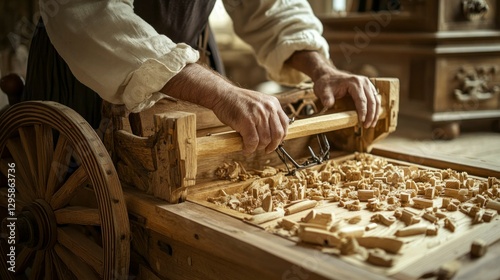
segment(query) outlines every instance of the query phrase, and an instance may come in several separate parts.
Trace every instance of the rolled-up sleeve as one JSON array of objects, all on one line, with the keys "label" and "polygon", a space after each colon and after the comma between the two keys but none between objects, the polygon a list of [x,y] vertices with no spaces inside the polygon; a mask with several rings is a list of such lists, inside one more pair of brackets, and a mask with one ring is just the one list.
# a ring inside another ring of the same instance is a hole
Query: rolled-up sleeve
[{"label": "rolled-up sleeve", "polygon": [[254,50],[258,61],[266,70],[270,79],[285,85],[294,85],[310,79],[302,73],[286,65],[285,61],[296,51],[305,50],[317,51],[329,60],[328,44],[322,35],[323,28],[319,19],[315,17],[309,4],[304,0],[224,0],[224,6],[233,21],[235,33],[251,46]]},{"label": "rolled-up sleeve", "polygon": [[182,43],[176,44],[167,37],[159,34],[147,23],[135,14],[133,8],[133,1],[108,1],[80,0],[66,1],[40,0],[41,14],[52,43],[78,80],[99,94],[104,100],[117,104],[125,104],[128,109],[135,112],[151,107],[155,102],[165,96],[159,92],[169,80],[183,69],[187,64],[196,62],[199,58],[198,52],[189,46]]}]

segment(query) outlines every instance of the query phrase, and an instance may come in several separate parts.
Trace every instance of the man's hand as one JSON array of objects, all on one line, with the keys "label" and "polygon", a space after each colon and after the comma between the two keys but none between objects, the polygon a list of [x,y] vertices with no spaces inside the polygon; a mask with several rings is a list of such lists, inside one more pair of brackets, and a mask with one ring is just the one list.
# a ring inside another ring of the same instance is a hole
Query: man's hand
[{"label": "man's hand", "polygon": [[363,123],[364,127],[374,127],[376,124],[381,111],[381,102],[378,97],[376,89],[367,77],[349,74],[330,67],[327,71],[318,76],[314,82],[314,91],[317,96],[325,107],[329,108],[333,106],[336,99],[343,98],[347,93],[351,96],[355,104],[358,114],[360,123]]},{"label": "man's hand", "polygon": [[258,149],[264,149],[266,153],[271,153],[282,143],[286,135],[289,119],[282,109],[278,99],[272,96],[257,92],[234,87],[233,91],[219,97],[221,97],[212,109],[220,120],[240,133],[243,139],[244,147],[244,153],[249,154]]},{"label": "man's hand", "polygon": [[282,109],[277,97],[237,87],[216,73],[197,64],[189,64],[168,82],[161,91],[170,96],[197,104],[213,110],[220,121],[229,126],[241,134],[244,146],[243,153],[250,154],[259,149],[263,149],[268,153],[273,152],[284,139],[287,131],[289,119]]},{"label": "man's hand", "polygon": [[342,98],[347,94],[351,96],[355,104],[359,116],[359,120],[366,128],[375,126],[381,112],[381,102],[378,97],[376,89],[367,77],[351,74],[337,69],[324,60],[319,53],[311,51],[298,51],[286,62],[292,67],[304,73],[310,77],[314,83],[314,91],[316,95],[321,101],[324,107],[328,108],[333,106],[336,99]]}]

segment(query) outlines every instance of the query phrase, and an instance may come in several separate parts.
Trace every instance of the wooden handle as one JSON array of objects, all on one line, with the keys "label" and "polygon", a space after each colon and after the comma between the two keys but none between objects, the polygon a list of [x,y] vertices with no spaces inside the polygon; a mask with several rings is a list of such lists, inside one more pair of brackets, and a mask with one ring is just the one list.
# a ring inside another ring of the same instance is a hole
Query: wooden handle
[{"label": "wooden handle", "polygon": [[[358,116],[356,111],[348,111],[344,112],[323,115],[306,119],[297,120],[289,126],[285,140],[299,138],[305,136],[318,134],[350,127],[353,127],[358,124]],[[214,155],[224,153],[239,151],[243,150],[243,142],[239,133],[234,131],[224,133],[216,134],[197,138],[197,155],[200,156]]]}]

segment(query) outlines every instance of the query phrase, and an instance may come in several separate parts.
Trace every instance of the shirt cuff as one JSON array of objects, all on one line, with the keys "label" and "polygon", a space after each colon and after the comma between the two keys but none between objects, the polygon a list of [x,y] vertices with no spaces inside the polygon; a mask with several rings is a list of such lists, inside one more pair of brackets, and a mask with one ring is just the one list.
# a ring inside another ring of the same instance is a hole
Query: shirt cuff
[{"label": "shirt cuff", "polygon": [[319,33],[307,31],[297,34],[292,40],[285,40],[279,45],[268,55],[264,64],[270,79],[280,84],[288,86],[293,86],[310,80],[310,78],[306,75],[285,64],[286,61],[292,56],[294,52],[304,50],[317,51],[328,60],[330,58],[328,50],[328,43]]},{"label": "shirt cuff", "polygon": [[151,107],[159,100],[165,97],[165,94],[159,92],[171,78],[178,74],[188,63],[195,63],[199,60],[199,55],[198,51],[183,43],[180,43],[168,53],[156,59],[148,59],[136,70],[129,74],[124,84],[126,85],[123,91],[122,99],[127,109],[133,112],[139,112],[147,109]]}]

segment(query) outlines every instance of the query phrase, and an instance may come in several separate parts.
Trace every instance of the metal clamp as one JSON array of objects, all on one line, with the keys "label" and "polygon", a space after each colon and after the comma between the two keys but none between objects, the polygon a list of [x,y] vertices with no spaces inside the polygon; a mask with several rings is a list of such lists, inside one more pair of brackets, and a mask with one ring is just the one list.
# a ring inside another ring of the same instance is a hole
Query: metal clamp
[{"label": "metal clamp", "polygon": [[[277,149],[275,150],[278,155],[280,159],[285,165],[288,171],[287,175],[294,175],[296,171],[302,169],[316,165],[318,165],[329,159],[330,153],[330,146],[327,137],[323,134],[318,134],[317,138],[320,150],[317,156],[309,145],[308,148],[311,155],[306,161],[300,164],[292,158],[290,154],[286,151],[283,144],[279,145]],[[293,165],[291,168],[290,164]]]}]

